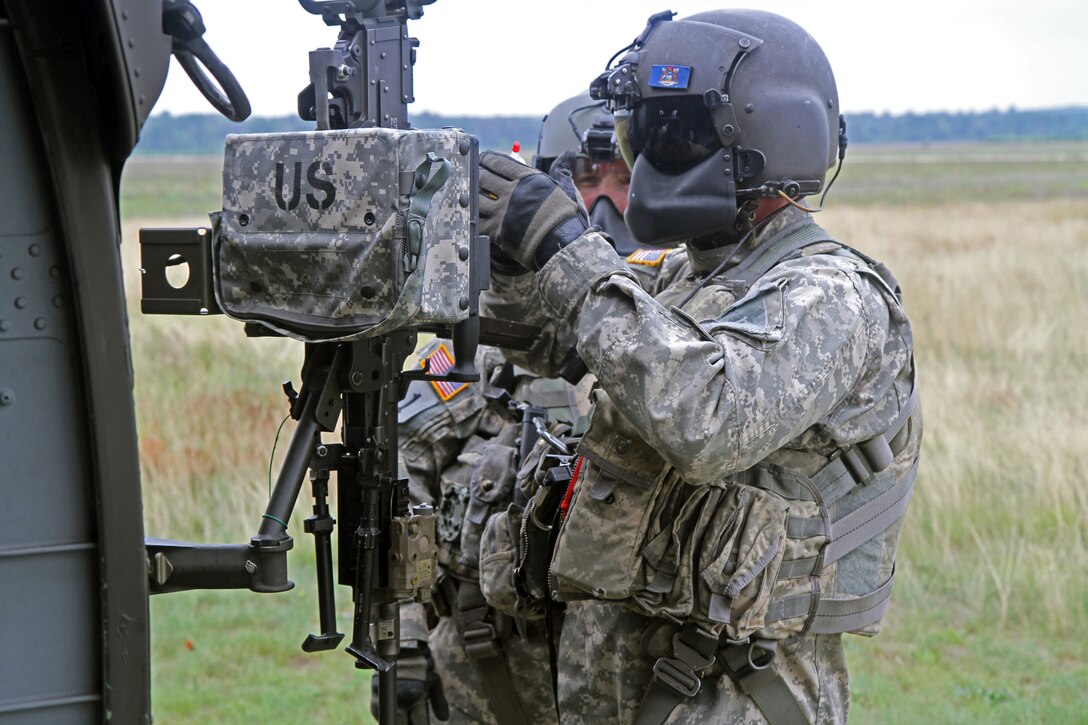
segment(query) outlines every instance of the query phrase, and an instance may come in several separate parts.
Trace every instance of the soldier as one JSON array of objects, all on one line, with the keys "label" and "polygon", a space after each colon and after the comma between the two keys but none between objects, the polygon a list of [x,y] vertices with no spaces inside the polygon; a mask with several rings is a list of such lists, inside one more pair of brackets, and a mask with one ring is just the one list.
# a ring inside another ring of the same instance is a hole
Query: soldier
[{"label": "soldier", "polygon": [[[451,722],[516,723],[545,723],[557,721],[548,660],[547,625],[560,623],[560,613],[552,613],[552,623],[535,616],[521,622],[486,605],[478,583],[479,539],[492,513],[505,511],[514,499],[515,474],[521,455],[535,436],[532,416],[571,424],[588,412],[589,378],[576,387],[562,379],[545,379],[507,363],[496,349],[481,347],[476,361],[486,385],[412,382],[399,411],[402,469],[409,476],[413,499],[432,503],[438,508],[441,584],[434,597],[437,620],[428,635],[426,615],[420,606],[405,607],[400,683],[402,709],[414,712],[411,722],[425,722],[428,695],[439,716],[447,697]],[[616,209],[623,210],[630,176],[615,141],[612,118],[602,103],[582,94],[557,105],[544,119],[534,165],[574,183],[599,227],[629,254],[637,248]],[[641,250],[632,266],[648,282],[659,269],[669,250]],[[419,352],[434,365],[448,364],[451,347],[437,339]],[[564,372],[569,380],[581,380],[585,368],[573,357]]]},{"label": "soldier", "polygon": [[[548,578],[552,597],[568,602],[559,647],[559,704],[562,723],[845,722],[849,688],[841,633],[876,634],[891,591],[896,544],[917,468],[921,434],[911,331],[894,277],[883,265],[835,240],[815,223],[802,198],[826,190],[827,171],[845,154],[846,138],[832,71],[820,47],[802,28],[774,13],[724,9],[673,21],[671,12],[655,15],[624,56],[593,83],[592,91],[615,111],[618,142],[632,171],[626,221],[640,243],[681,241],[648,293],[587,222],[577,200],[546,176],[497,155],[483,154],[480,178],[482,231],[522,268],[520,275],[494,270],[485,306],[489,316],[542,324],[544,333],[529,352],[510,353],[511,359],[547,377],[574,347],[597,381],[589,420],[558,515]],[[481,546],[490,552],[519,548],[518,528],[498,519]]]}]

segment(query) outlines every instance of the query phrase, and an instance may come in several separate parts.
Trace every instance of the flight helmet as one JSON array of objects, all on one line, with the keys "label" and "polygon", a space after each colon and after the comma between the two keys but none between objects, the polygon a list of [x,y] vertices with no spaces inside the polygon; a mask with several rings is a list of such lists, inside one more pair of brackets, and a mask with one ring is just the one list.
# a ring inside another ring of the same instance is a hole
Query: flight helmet
[{"label": "flight helmet", "polygon": [[615,115],[617,142],[633,173],[626,220],[640,243],[656,244],[696,237],[728,236],[737,230],[738,208],[762,198],[779,196],[780,192],[794,199],[820,192],[845,138],[834,76],[823,50],[803,28],[782,16],[758,10],[717,10],[673,21],[671,11],[654,15],[640,35],[591,85],[591,97],[605,101]]}]

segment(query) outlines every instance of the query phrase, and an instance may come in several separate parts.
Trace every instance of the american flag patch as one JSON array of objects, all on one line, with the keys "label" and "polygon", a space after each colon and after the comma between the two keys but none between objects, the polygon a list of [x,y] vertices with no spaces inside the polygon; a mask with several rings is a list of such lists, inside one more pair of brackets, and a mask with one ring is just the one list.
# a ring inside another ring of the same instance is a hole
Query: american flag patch
[{"label": "american flag patch", "polygon": [[629,255],[625,260],[629,263],[650,266],[659,266],[671,249],[640,249]]},{"label": "american flag patch", "polygon": [[[429,359],[430,363],[428,373],[438,375],[444,374],[452,368],[455,362],[452,356],[444,343],[440,343],[437,349],[420,362],[422,368]],[[431,383],[443,401],[448,401],[470,385],[467,383],[458,383],[444,380],[436,381],[431,380]]]}]

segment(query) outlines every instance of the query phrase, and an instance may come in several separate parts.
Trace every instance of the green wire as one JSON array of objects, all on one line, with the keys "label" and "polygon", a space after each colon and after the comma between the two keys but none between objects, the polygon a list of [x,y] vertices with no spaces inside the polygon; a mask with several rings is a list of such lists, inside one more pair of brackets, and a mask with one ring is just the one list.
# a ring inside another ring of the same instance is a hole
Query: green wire
[{"label": "green wire", "polygon": [[267,518],[275,521],[281,524],[286,530],[287,524],[278,518],[272,515],[266,513],[262,514],[262,518]]},{"label": "green wire", "polygon": [[268,490],[269,496],[271,496],[272,484],[272,471],[275,452],[278,445],[278,441],[284,425],[291,416],[288,414],[281,422],[277,430],[271,452],[268,467]]}]

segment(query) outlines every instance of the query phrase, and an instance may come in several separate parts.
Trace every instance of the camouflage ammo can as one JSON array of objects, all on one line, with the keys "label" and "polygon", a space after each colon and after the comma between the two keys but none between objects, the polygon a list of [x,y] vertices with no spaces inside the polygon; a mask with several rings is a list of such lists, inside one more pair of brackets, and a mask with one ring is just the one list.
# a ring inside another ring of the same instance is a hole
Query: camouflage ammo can
[{"label": "camouflage ammo can", "polygon": [[213,257],[216,299],[225,313],[236,319],[259,322],[297,339],[315,341],[369,337],[399,329],[460,322],[469,315],[471,244],[476,235],[477,213],[478,140],[459,130],[361,129],[227,136],[223,174],[223,211],[213,215],[215,230]]}]

